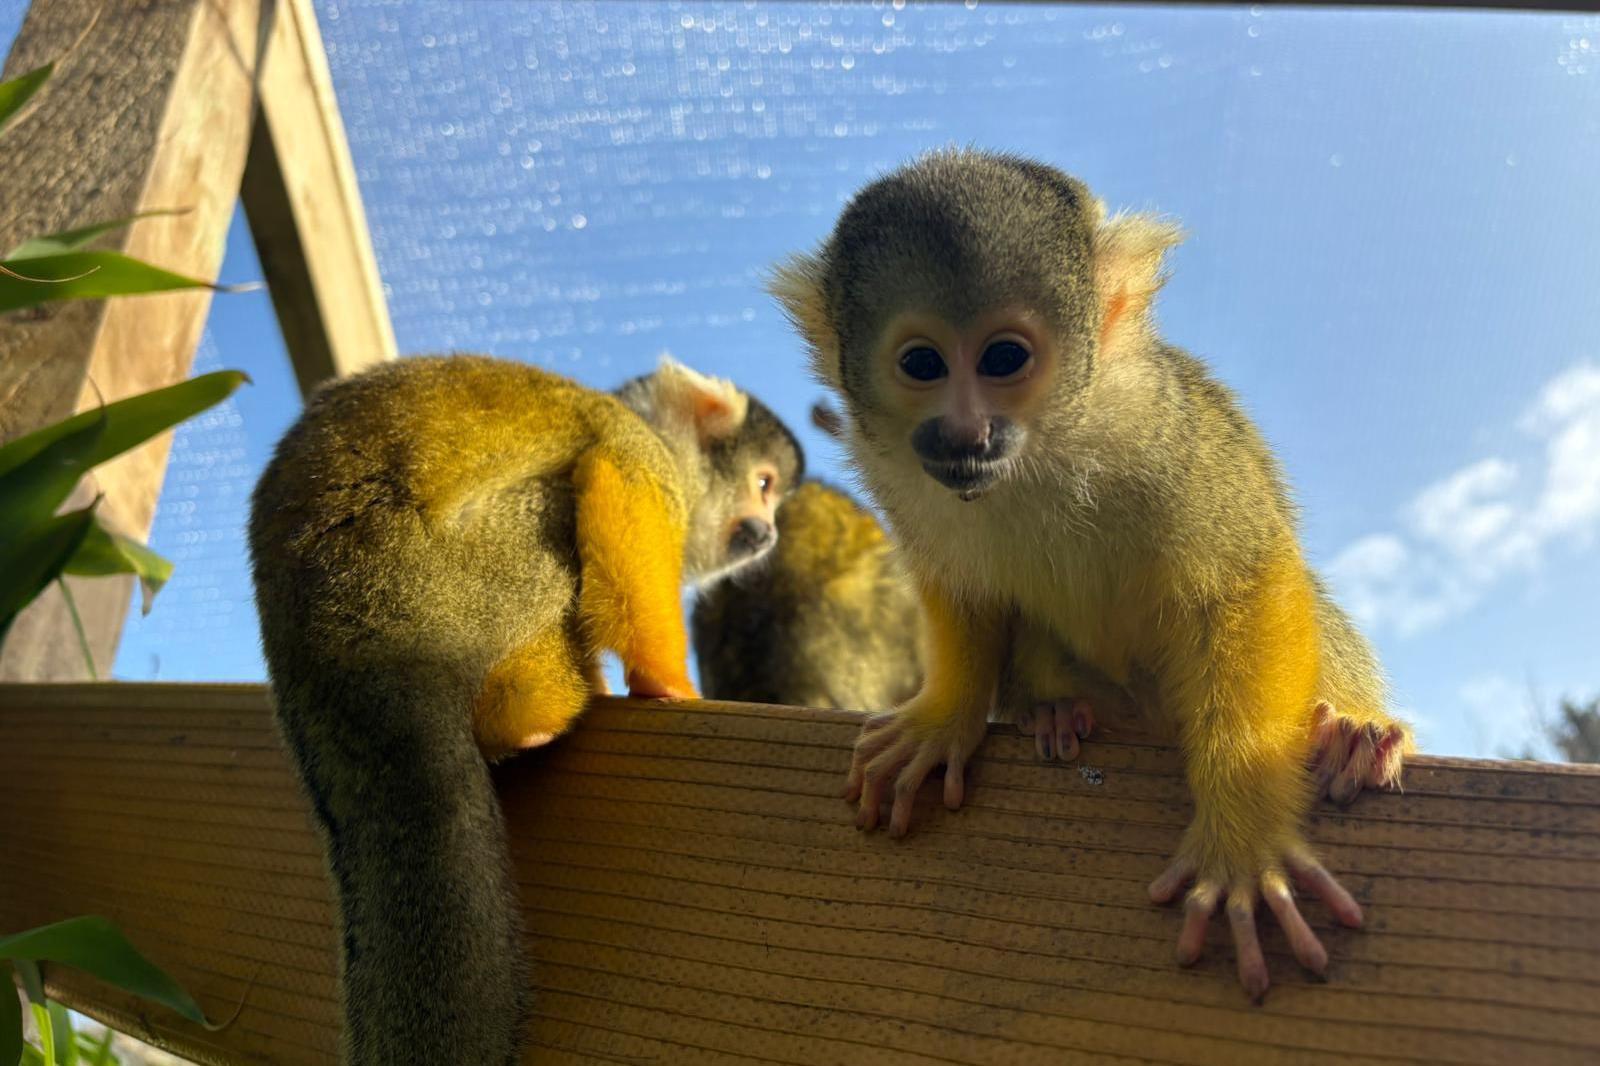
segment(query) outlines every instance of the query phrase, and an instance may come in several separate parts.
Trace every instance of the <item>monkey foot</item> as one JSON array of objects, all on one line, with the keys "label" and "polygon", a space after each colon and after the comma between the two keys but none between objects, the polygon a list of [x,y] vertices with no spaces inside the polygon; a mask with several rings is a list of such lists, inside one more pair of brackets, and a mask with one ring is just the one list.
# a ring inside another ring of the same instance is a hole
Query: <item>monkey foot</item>
[{"label": "monkey foot", "polygon": [[1070,698],[1038,703],[1017,717],[1018,732],[1034,735],[1037,757],[1047,761],[1053,758],[1069,762],[1079,755],[1079,740],[1089,736],[1096,724],[1091,705],[1087,700]]},{"label": "monkey foot", "polygon": [[626,679],[630,698],[647,699],[698,699],[698,693],[688,678],[680,674],[675,677],[670,674],[657,675],[642,669],[634,669],[627,672]]},{"label": "monkey foot", "polygon": [[1409,746],[1409,736],[1404,726],[1393,722],[1363,723],[1341,716],[1326,701],[1318,704],[1311,758],[1315,776],[1315,793],[1342,805],[1352,802],[1364,788],[1399,787],[1404,754]]},{"label": "monkey foot", "polygon": [[1349,927],[1362,926],[1362,908],[1344,887],[1301,845],[1294,845],[1282,857],[1282,868],[1268,868],[1251,877],[1235,878],[1231,883],[1224,877],[1199,875],[1194,860],[1181,854],[1149,887],[1150,898],[1159,904],[1171,901],[1187,883],[1193,882],[1184,904],[1185,915],[1175,955],[1180,966],[1192,965],[1203,951],[1208,924],[1224,899],[1236,951],[1239,980],[1253,1002],[1262,1002],[1271,981],[1255,925],[1258,900],[1263,898],[1282,926],[1296,959],[1309,970],[1320,975],[1325,971],[1329,957],[1325,948],[1300,913],[1284,872],[1303,890],[1311,892],[1324,902],[1337,920]]},{"label": "monkey foot", "polygon": [[518,741],[518,747],[524,750],[537,748],[547,745],[556,738],[557,734],[548,732],[526,734]]}]

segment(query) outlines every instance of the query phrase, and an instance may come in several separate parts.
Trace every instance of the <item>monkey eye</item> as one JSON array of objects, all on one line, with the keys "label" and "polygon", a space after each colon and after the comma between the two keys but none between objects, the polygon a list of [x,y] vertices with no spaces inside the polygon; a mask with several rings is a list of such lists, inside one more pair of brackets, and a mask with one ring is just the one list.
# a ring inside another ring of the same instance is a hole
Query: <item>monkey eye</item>
[{"label": "monkey eye", "polygon": [[763,500],[767,499],[775,485],[776,479],[774,475],[764,473],[758,476],[758,486]]},{"label": "monkey eye", "polygon": [[1010,377],[1022,369],[1031,357],[1031,353],[1020,343],[1010,340],[1002,340],[989,345],[982,355],[978,365],[978,373],[983,376],[999,378]]},{"label": "monkey eye", "polygon": [[935,349],[925,346],[919,346],[909,349],[900,356],[899,365],[903,372],[913,380],[921,382],[930,382],[946,376],[947,369],[942,358]]}]

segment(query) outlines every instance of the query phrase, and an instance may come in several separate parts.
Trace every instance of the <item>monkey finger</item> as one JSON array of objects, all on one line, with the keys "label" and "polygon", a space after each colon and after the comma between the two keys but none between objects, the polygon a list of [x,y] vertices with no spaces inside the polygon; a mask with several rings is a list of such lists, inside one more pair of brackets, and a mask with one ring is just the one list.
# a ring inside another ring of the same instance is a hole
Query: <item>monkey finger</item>
[{"label": "monkey finger", "polygon": [[1184,922],[1180,931],[1176,953],[1177,962],[1183,966],[1192,965],[1200,956],[1203,949],[1208,925],[1219,904],[1222,895],[1220,886],[1211,881],[1202,881],[1191,890],[1184,905]]},{"label": "monkey finger", "polygon": [[861,785],[856,821],[856,828],[869,831],[876,829],[879,821],[884,783],[884,777],[867,775]]},{"label": "monkey finger", "polygon": [[1072,727],[1076,736],[1081,739],[1087,739],[1091,734],[1096,724],[1092,704],[1087,700],[1079,699],[1072,705]]},{"label": "monkey finger", "polygon": [[1063,701],[1055,703],[1054,720],[1055,746],[1056,757],[1063,761],[1070,761],[1077,758],[1079,751],[1078,733],[1075,726],[1076,705]]},{"label": "monkey finger", "polygon": [[944,783],[944,803],[947,809],[952,810],[959,809],[964,800],[965,772],[965,759],[958,753],[953,753],[947,761]]},{"label": "monkey finger", "polygon": [[1258,1002],[1265,996],[1269,983],[1269,973],[1256,929],[1253,891],[1248,884],[1238,884],[1230,890],[1226,908],[1235,946],[1239,979],[1252,1001]]},{"label": "monkey finger", "polygon": [[1314,858],[1307,853],[1289,855],[1286,860],[1286,864],[1297,885],[1321,899],[1339,921],[1349,927],[1360,927],[1363,922],[1362,908],[1349,892]]},{"label": "monkey finger", "polygon": [[1373,745],[1364,780],[1367,788],[1398,787],[1406,732],[1398,725],[1391,725],[1386,728],[1374,725],[1372,729]]},{"label": "monkey finger", "polygon": [[1150,885],[1148,891],[1153,902],[1164,903],[1171,901],[1177,894],[1197,873],[1197,864],[1188,858],[1178,857]]},{"label": "monkey finger", "polygon": [[1313,733],[1314,741],[1314,747],[1320,747],[1326,738],[1327,732],[1334,722],[1333,706],[1327,700],[1321,700],[1314,709]]},{"label": "monkey finger", "polygon": [[862,724],[860,736],[863,737],[880,732],[898,721],[897,715],[893,712],[880,712],[866,716]]},{"label": "monkey finger", "polygon": [[[878,827],[885,789],[903,759],[897,759],[898,751],[881,751],[869,759],[861,758],[859,797],[856,824],[858,828],[869,831]],[[865,753],[858,752],[858,759]]]},{"label": "monkey finger", "polygon": [[1288,886],[1281,874],[1272,871],[1263,877],[1262,894],[1288,938],[1292,951],[1303,966],[1319,975],[1325,971],[1328,959],[1327,952],[1298,910]]},{"label": "monkey finger", "polygon": [[908,832],[916,793],[931,771],[940,761],[940,753],[930,745],[924,745],[900,771],[895,780],[893,802],[889,826],[891,837],[903,837]]},{"label": "monkey finger", "polygon": [[892,714],[870,717],[863,725],[854,747],[844,795],[848,802],[855,802],[860,796],[868,765],[897,740],[897,733],[884,727],[894,721]]},{"label": "monkey finger", "polygon": [[1046,701],[1036,705],[1028,712],[1035,741],[1036,754],[1041,761],[1048,761],[1062,755],[1067,739],[1071,735],[1070,717],[1064,704],[1054,701]]},{"label": "monkey finger", "polygon": [[1352,759],[1341,771],[1331,777],[1323,788],[1328,798],[1338,805],[1343,806],[1350,804],[1357,798],[1363,787],[1365,774],[1363,764],[1358,760]]}]

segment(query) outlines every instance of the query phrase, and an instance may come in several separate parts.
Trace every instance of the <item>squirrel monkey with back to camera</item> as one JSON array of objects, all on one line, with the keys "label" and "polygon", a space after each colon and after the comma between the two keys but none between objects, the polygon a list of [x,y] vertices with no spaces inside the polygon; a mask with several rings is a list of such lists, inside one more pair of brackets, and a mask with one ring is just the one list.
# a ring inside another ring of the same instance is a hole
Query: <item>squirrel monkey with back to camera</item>
[{"label": "squirrel monkey with back to camera", "polygon": [[1301,964],[1322,972],[1327,953],[1295,906],[1290,878],[1323,899],[1344,925],[1360,924],[1360,906],[1312,856],[1300,826],[1315,791],[1348,800],[1363,787],[1397,784],[1410,732],[1386,712],[1382,678],[1368,645],[1328,596],[1299,549],[1295,513],[1273,454],[1233,397],[1198,360],[1160,339],[1150,311],[1177,228],[1148,214],[1109,216],[1081,183],[1051,167],[1009,155],[954,150],[927,156],[868,185],[850,202],[823,248],[779,267],[771,287],[809,344],[817,373],[844,401],[852,459],[889,519],[924,598],[930,645],[927,682],[912,700],[863,724],[846,787],[863,827],[873,828],[887,799],[891,832],[906,832],[917,786],[942,763],[946,806],[963,802],[963,766],[980,742],[1005,662],[1026,676],[1036,731],[1058,738],[1089,734],[1095,709],[1059,655],[1033,678],[1019,649],[1055,649],[1143,699],[1181,745],[1196,810],[1172,863],[1149,887],[1153,899],[1167,902],[1191,881],[1177,952],[1182,964],[1199,958],[1210,918],[1225,897],[1243,984],[1253,999],[1265,994],[1269,976],[1253,923],[1260,899],[1277,915]]},{"label": "squirrel monkey with back to camera", "polygon": [[846,493],[810,480],[797,488],[777,510],[778,546],[762,563],[700,593],[692,613],[691,634],[702,688],[708,698],[858,710],[885,708],[901,702],[916,692],[922,676],[919,600],[895,549],[877,520]]},{"label": "squirrel monkey with back to camera", "polygon": [[506,1064],[517,1061],[526,1006],[525,978],[505,831],[485,762],[562,734],[601,685],[598,658],[606,650],[618,653],[634,696],[691,697],[680,582],[713,580],[759,558],[775,543],[774,510],[802,472],[803,458],[793,435],[769,410],[725,381],[704,377],[670,360],[609,396],[524,364],[463,356],[403,359],[321,388],[278,447],[253,497],[250,542],[257,601],[280,729],[310,799],[335,883],[342,939],[343,1061],[361,1066],[409,1062]]}]

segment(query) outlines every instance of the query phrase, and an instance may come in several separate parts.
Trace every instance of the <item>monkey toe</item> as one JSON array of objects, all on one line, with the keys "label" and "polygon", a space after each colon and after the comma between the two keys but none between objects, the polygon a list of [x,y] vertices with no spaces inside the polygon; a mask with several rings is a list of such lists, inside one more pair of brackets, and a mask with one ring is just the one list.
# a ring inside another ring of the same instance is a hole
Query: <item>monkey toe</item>
[{"label": "monkey toe", "polygon": [[1340,716],[1326,703],[1319,705],[1314,732],[1312,761],[1316,792],[1341,805],[1352,803],[1363,790],[1398,786],[1406,743],[1406,732],[1401,725],[1394,723],[1361,723]]},{"label": "monkey toe", "polygon": [[1079,755],[1079,738],[1087,735],[1092,728],[1093,718],[1086,700],[1056,700],[1039,703],[1027,713],[1020,725],[1034,735],[1037,758],[1046,761],[1057,759],[1068,762]]}]

